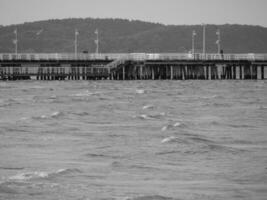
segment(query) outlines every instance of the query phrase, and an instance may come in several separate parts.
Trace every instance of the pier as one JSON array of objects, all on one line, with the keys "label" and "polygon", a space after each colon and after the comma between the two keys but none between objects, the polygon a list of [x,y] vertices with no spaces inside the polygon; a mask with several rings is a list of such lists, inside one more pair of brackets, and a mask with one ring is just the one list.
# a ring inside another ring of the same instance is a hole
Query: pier
[{"label": "pier", "polygon": [[155,54],[143,53],[131,53],[129,54],[0,54],[0,80],[27,80],[31,79],[42,80],[100,80],[104,79],[117,80],[162,80],[166,79],[175,80],[187,80],[191,79],[200,80],[219,80],[230,79],[237,80],[261,80],[266,79],[267,54],[190,54],[168,53]]}]

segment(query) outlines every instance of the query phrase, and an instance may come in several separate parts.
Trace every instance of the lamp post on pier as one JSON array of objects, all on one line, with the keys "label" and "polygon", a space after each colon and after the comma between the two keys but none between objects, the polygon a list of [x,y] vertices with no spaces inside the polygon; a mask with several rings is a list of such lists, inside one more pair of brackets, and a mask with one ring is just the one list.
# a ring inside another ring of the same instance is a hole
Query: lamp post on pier
[{"label": "lamp post on pier", "polygon": [[18,52],[18,39],[17,32],[17,28],[14,30],[15,38],[13,41],[13,42],[15,46],[15,53],[17,56]]},{"label": "lamp post on pier", "polygon": [[98,29],[95,30],[96,38],[95,42],[96,46],[96,54],[100,53],[99,52],[99,34]]},{"label": "lamp post on pier", "polygon": [[78,41],[78,37],[79,33],[77,29],[75,29],[75,37],[74,46],[75,58],[77,58],[77,53],[78,43],[77,39]]},{"label": "lamp post on pier", "polygon": [[195,51],[195,39],[196,35],[197,35],[195,30],[193,30],[192,35],[192,53],[194,57]]},{"label": "lamp post on pier", "polygon": [[203,57],[205,57],[206,53],[206,24],[203,23],[202,25],[203,27]]},{"label": "lamp post on pier", "polygon": [[221,44],[221,34],[219,28],[216,32],[217,38],[216,45],[217,43],[217,53],[220,54],[221,46],[220,48]]}]

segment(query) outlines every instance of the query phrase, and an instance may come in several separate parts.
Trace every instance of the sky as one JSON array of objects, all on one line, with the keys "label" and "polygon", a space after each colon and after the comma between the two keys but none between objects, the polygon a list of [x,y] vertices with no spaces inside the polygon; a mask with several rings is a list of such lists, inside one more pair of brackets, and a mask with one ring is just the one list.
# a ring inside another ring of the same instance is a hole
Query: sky
[{"label": "sky", "polygon": [[267,0],[0,0],[0,25],[7,25],[51,19],[76,18],[85,18],[89,17],[96,18],[112,18],[135,19],[152,22],[157,22],[165,24],[181,25],[182,24],[227,24],[241,24],[258,25],[267,27]]}]

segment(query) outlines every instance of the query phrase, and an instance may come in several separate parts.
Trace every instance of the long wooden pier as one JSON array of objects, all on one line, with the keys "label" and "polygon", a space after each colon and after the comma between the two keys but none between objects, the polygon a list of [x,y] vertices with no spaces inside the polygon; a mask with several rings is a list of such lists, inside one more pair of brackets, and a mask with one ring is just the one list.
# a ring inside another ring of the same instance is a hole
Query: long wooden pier
[{"label": "long wooden pier", "polygon": [[267,54],[201,54],[175,54],[177,53],[166,54],[130,53],[132,54],[0,54],[0,80],[26,80],[30,79],[45,80],[97,80],[101,79],[122,80],[144,80],[149,79],[153,80],[164,79],[177,80],[200,79],[205,80],[240,79],[238,80],[251,79],[257,80],[266,79],[265,73],[267,64]]}]

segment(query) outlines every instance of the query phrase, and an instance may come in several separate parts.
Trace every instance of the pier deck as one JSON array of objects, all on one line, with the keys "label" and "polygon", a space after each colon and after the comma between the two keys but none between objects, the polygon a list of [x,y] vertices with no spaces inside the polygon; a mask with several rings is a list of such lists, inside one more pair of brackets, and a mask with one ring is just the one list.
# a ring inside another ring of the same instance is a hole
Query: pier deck
[{"label": "pier deck", "polygon": [[157,54],[135,53],[129,54],[0,54],[0,80],[23,80],[27,79],[48,80],[73,80],[108,79],[117,80],[166,79],[176,80],[199,79],[207,80],[216,79],[237,79],[241,80],[246,79],[266,79],[265,74],[267,63],[267,54],[204,54]]}]

